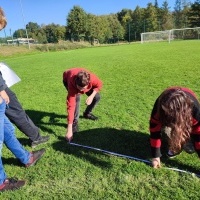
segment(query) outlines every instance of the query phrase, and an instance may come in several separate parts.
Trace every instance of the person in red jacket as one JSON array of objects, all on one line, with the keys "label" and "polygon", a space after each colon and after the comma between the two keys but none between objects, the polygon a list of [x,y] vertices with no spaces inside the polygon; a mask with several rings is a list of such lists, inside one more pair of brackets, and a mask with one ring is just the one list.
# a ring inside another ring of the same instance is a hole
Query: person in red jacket
[{"label": "person in red jacket", "polygon": [[67,103],[68,121],[68,125],[66,135],[66,139],[70,142],[73,138],[73,133],[77,132],[78,130],[79,109],[80,103],[80,95],[85,93],[88,97],[85,102],[87,106],[83,114],[83,117],[87,119],[93,120],[97,120],[99,118],[92,114],[92,111],[99,101],[100,99],[99,91],[101,90],[102,86],[102,81],[94,74],[83,68],[73,68],[68,70],[63,73],[63,83],[66,88],[68,92],[66,103]]},{"label": "person in red jacket", "polygon": [[[161,167],[160,158],[162,156],[161,151],[162,136],[168,136],[167,137],[168,152],[169,156],[178,155],[183,149],[188,153],[193,153],[192,147],[196,152],[200,158],[200,104],[194,92],[188,88],[178,87],[171,87],[163,91],[161,95],[157,98],[152,111],[150,121],[150,140],[152,156],[152,166],[155,168]],[[185,147],[191,140],[192,146],[188,149],[192,149],[187,151],[186,151]],[[164,135],[162,129],[169,130],[164,132]]]}]

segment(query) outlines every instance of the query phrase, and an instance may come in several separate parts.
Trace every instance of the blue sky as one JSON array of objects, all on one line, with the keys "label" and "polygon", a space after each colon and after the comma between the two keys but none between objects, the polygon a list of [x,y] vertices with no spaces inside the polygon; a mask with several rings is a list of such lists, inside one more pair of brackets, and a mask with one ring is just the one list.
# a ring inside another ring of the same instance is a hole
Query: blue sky
[{"label": "blue sky", "polygon": [[[85,12],[90,13],[97,15],[115,13],[120,12],[123,8],[127,8],[133,10],[135,9],[137,5],[141,7],[147,7],[147,3],[155,3],[155,0],[95,0],[97,1],[91,0],[0,0],[0,6],[4,9],[8,23],[6,29],[0,32],[0,37],[4,37],[5,35],[10,36],[11,33],[18,29],[24,28],[24,24],[26,24],[29,22],[34,22],[40,25],[45,24],[49,24],[53,23],[62,25],[66,25],[66,18],[69,12],[73,7],[73,6],[77,5],[83,8]],[[175,0],[168,0],[169,7],[173,10],[175,4]],[[158,0],[158,5],[161,6],[164,0]]]}]

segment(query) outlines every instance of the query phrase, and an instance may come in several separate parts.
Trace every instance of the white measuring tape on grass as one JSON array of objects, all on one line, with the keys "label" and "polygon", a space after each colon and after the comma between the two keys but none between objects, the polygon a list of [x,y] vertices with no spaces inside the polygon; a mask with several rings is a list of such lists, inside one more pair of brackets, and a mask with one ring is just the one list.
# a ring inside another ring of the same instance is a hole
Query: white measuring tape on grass
[{"label": "white measuring tape on grass", "polygon": [[[131,159],[137,161],[143,162],[147,164],[151,165],[151,161],[138,158],[134,157],[121,154],[105,150],[104,150],[97,148],[88,146],[75,143],[71,142],[69,144],[71,145],[80,147],[93,150],[108,154],[121,157]],[[195,177],[195,176],[199,178],[200,178],[200,175],[190,172],[183,170],[182,170],[175,168],[163,167],[163,169],[166,169],[179,172],[184,173],[190,174]]]}]

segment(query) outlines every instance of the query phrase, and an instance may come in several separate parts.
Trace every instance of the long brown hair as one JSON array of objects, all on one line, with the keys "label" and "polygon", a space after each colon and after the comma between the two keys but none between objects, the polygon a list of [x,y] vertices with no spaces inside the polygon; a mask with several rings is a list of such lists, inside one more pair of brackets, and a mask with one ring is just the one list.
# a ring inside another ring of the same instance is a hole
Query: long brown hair
[{"label": "long brown hair", "polygon": [[184,144],[189,140],[191,131],[192,131],[192,101],[190,97],[180,88],[176,87],[177,88],[169,89],[165,90],[160,96],[159,99],[158,108],[160,120],[163,126],[167,126],[171,128],[171,134],[169,140],[168,139],[170,150],[175,153],[179,152]]}]

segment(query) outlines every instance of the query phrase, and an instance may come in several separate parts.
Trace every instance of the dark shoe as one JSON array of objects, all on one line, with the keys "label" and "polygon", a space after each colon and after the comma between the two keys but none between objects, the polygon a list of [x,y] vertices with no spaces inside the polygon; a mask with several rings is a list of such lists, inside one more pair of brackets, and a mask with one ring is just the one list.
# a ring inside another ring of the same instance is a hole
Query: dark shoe
[{"label": "dark shoe", "polygon": [[193,154],[195,151],[194,146],[191,140],[189,140],[183,147],[184,151],[189,154]]},{"label": "dark shoe", "polygon": [[174,158],[180,154],[181,154],[182,151],[178,152],[179,153],[174,153],[169,150],[166,155],[169,157],[167,158],[172,158],[170,159]]},{"label": "dark shoe", "polygon": [[31,144],[32,148],[34,148],[38,145],[46,142],[49,140],[49,136],[41,136],[39,140],[35,141],[34,140]]},{"label": "dark shoe", "polygon": [[91,113],[85,114],[87,113],[83,113],[83,117],[86,119],[94,120],[98,120],[98,117],[95,116]]},{"label": "dark shoe", "polygon": [[25,185],[25,181],[23,180],[19,180],[16,178],[8,178],[6,179],[5,179],[4,183],[0,185],[0,192],[3,192],[7,190],[16,190]]},{"label": "dark shoe", "polygon": [[42,157],[45,152],[45,149],[43,148],[41,149],[40,150],[31,152],[31,156],[29,160],[29,162],[24,166],[29,167],[35,165],[38,160]]},{"label": "dark shoe", "polygon": [[78,124],[79,123],[73,123],[72,128],[72,132],[74,133],[78,132],[79,129]]}]

